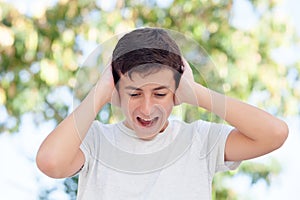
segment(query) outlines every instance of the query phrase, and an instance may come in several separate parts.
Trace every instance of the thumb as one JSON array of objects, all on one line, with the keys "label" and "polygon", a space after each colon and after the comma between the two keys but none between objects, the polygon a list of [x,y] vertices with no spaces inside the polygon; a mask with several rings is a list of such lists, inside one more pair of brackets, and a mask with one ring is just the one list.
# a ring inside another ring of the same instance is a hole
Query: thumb
[{"label": "thumb", "polygon": [[180,105],[182,102],[181,103],[180,99],[177,94],[177,90],[176,90],[174,95],[173,96],[173,100],[174,106]]},{"label": "thumb", "polygon": [[112,90],[111,100],[111,104],[115,106],[120,107],[121,106],[120,103],[120,96],[118,91],[115,87],[113,91]]}]

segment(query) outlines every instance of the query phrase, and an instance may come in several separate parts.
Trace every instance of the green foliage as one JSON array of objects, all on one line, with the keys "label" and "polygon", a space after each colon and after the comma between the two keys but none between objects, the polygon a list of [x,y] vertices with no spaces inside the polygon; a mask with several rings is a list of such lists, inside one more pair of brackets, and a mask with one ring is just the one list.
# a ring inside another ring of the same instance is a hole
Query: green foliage
[{"label": "green foliage", "polygon": [[[285,78],[291,69],[297,72],[295,80],[299,82],[300,63],[289,66],[284,66],[275,62],[271,56],[271,51],[276,48],[294,43],[298,40],[288,22],[282,18],[276,17],[276,1],[252,1],[254,11],[264,8],[255,27],[246,31],[237,29],[230,24],[232,13],[232,1],[182,0],[174,0],[171,5],[164,8],[158,7],[154,1],[118,0],[113,11],[105,11],[92,1],[61,0],[55,5],[46,9],[35,16],[28,16],[21,14],[13,7],[0,1],[0,105],[4,107],[9,116],[6,121],[0,124],[0,132],[17,132],[22,114],[29,112],[35,115],[36,123],[54,119],[58,123],[67,115],[70,105],[63,102],[53,100],[52,96],[58,88],[65,87],[71,92],[76,86],[76,74],[79,64],[83,58],[83,51],[82,42],[102,43],[116,34],[143,26],[155,26],[178,31],[193,39],[206,51],[205,58],[209,60],[210,70],[195,74],[195,79],[199,82],[234,97],[247,100],[254,91],[267,91],[269,98],[254,102],[259,106],[281,115],[299,114],[300,87],[295,87],[296,82],[291,82]],[[261,178],[270,183],[269,175],[274,173],[274,169],[256,163],[242,166],[239,172],[249,175],[254,183]],[[183,110],[185,121],[192,121],[199,118],[220,121],[216,117],[198,108],[185,106]],[[236,199],[235,192],[229,189],[220,186],[214,181],[215,199]],[[73,192],[78,179],[66,179],[67,193]],[[187,57],[192,66],[197,56]],[[108,114],[112,113],[109,107],[105,107]],[[224,173],[222,179],[232,175]],[[183,52],[188,52],[184,48],[189,48],[184,46]],[[40,199],[47,199],[46,195]]]},{"label": "green foliage", "polygon": [[249,162],[245,162],[239,169],[240,174],[244,174],[250,176],[251,178],[251,184],[255,184],[260,180],[264,180],[268,186],[271,184],[271,179],[278,175],[280,173],[281,169],[280,164],[275,160],[271,160],[271,162],[267,164],[257,163]]},{"label": "green foliage", "polygon": [[275,160],[271,160],[270,162],[266,163],[262,163],[250,161],[244,161],[239,168],[235,171],[231,171],[223,173],[219,173],[214,177],[213,184],[213,199],[216,200],[237,200],[238,198],[237,194],[236,193],[233,188],[231,188],[226,185],[226,181],[236,176],[246,176],[250,177],[251,183],[251,185],[254,185],[260,181],[262,181],[266,183],[266,185],[270,186],[272,179],[276,178],[276,176],[280,173],[281,169],[280,164]]}]

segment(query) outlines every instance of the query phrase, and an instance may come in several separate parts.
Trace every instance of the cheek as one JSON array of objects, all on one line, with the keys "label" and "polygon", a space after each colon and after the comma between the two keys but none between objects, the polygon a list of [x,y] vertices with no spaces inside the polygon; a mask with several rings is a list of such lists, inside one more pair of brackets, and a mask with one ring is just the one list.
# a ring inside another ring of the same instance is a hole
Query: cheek
[{"label": "cheek", "polygon": [[131,98],[125,98],[121,103],[122,110],[127,111],[129,113],[133,112],[137,107],[138,103],[132,100],[129,99]]},{"label": "cheek", "polygon": [[164,111],[168,114],[170,114],[171,113],[174,106],[173,98],[171,98],[173,97],[169,98],[160,105],[164,108]]},{"label": "cheek", "polygon": [[168,115],[172,112],[173,106],[168,105],[168,106],[165,107],[166,111],[166,112]]}]

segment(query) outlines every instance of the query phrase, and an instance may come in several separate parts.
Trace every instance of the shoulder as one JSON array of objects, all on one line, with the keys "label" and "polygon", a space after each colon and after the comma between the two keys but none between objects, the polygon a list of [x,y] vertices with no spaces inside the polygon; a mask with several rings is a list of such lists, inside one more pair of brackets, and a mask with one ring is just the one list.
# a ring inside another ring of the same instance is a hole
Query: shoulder
[{"label": "shoulder", "polygon": [[98,120],[94,120],[91,125],[89,129],[89,132],[95,133],[96,132],[107,132],[107,131],[115,129],[118,125],[119,124],[105,124],[101,122]]},{"label": "shoulder", "polygon": [[225,134],[229,134],[233,128],[233,127],[230,126],[226,124],[220,123],[211,122],[203,120],[197,120],[193,122],[189,123],[185,122],[181,120],[172,120],[170,124],[174,128],[180,129],[181,131],[190,130],[194,130],[192,131],[203,136],[209,134],[221,134],[221,133]]},{"label": "shoulder", "polygon": [[210,127],[214,126],[213,125],[213,123],[206,121],[201,120],[197,120],[193,122],[188,123],[181,120],[171,120],[170,126],[171,126],[173,130],[180,130],[180,132],[192,132],[197,135],[197,134],[201,134],[203,136],[204,134],[209,132]]},{"label": "shoulder", "polygon": [[87,133],[83,141],[85,143],[95,143],[99,141],[101,137],[101,135],[110,135],[112,131],[113,132],[116,127],[116,124],[105,124],[101,122],[98,120],[94,120],[89,128]]},{"label": "shoulder", "polygon": [[216,123],[202,120],[198,120],[191,123],[183,123],[184,125],[182,131],[184,134],[191,133],[193,134],[193,145],[196,149],[197,148],[201,155],[205,157],[211,152],[215,149],[215,150],[219,148],[219,147],[223,148],[228,136],[233,129],[234,128],[226,124],[220,123]]},{"label": "shoulder", "polygon": [[201,120],[197,120],[197,121],[191,123],[195,130],[196,134],[202,137],[209,137],[207,136],[213,137],[217,137],[223,135],[227,135],[234,129],[231,126],[223,123],[218,123]]}]

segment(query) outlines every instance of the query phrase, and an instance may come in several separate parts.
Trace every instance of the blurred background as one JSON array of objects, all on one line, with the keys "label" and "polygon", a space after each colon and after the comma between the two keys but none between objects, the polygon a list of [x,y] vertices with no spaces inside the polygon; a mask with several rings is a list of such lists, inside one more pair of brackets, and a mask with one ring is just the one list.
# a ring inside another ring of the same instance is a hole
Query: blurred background
[{"label": "blurred background", "polygon": [[[43,175],[36,167],[35,156],[42,141],[57,124],[73,110],[73,101],[80,100],[73,96],[77,74],[84,61],[95,48],[115,35],[140,27],[159,27],[177,31],[191,38],[205,50],[212,61],[218,73],[212,73],[205,77],[211,88],[221,88],[226,95],[235,97],[264,109],[286,121],[290,129],[289,138],[282,148],[268,155],[243,163],[239,169],[233,172],[221,173],[216,176],[213,183],[213,200],[254,199],[298,199],[300,159],[297,155],[300,150],[300,26],[299,0],[193,0],[189,1],[181,0],[95,0],[42,0],[38,1],[26,0],[0,0],[0,163],[0,199],[7,200],[23,199],[28,200],[46,200],[50,199],[67,200],[76,198],[77,184],[78,177],[56,180]],[[190,121],[200,118],[218,120],[199,110],[185,106],[183,120]],[[99,116],[99,120],[111,123],[111,109],[106,105],[104,114]]]}]

